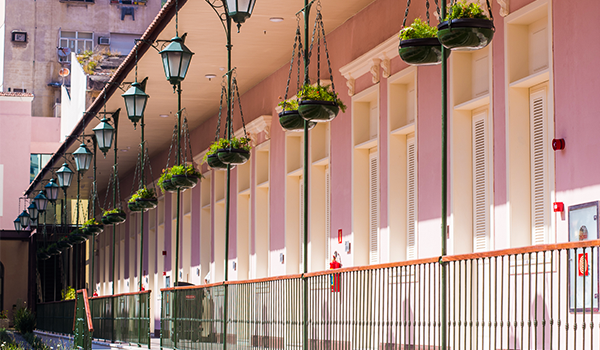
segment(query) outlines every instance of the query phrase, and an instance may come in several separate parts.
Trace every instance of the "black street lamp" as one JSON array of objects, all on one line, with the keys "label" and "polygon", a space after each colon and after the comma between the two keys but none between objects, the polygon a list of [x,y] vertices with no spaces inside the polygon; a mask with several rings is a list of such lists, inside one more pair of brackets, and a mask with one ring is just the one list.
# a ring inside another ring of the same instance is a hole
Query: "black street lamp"
[{"label": "black street lamp", "polygon": [[139,121],[143,116],[146,105],[149,95],[145,93],[143,89],[141,84],[136,81],[131,86],[122,96],[124,98],[128,117],[134,124],[134,128]]},{"label": "black street lamp", "polygon": [[36,201],[32,201],[28,207],[27,210],[30,217],[32,226],[34,225],[34,221],[37,221],[39,213],[39,211],[35,202]]},{"label": "black street lamp", "polygon": [[114,128],[109,124],[107,119],[103,118],[100,123],[92,130],[95,134],[98,147],[103,153],[104,157],[109,150],[110,150],[112,143],[114,132]]},{"label": "black street lamp", "polygon": [[238,33],[241,26],[251,15],[255,4],[255,0],[226,0],[227,11],[230,18],[237,24],[238,28]]},{"label": "black street lamp", "polygon": [[14,221],[14,226],[16,231],[22,231],[23,229],[21,225],[21,223],[20,216],[18,216]]},{"label": "black street lamp", "polygon": [[47,206],[48,202],[48,198],[45,196],[44,191],[40,191],[38,194],[33,200],[39,212],[42,213],[46,211]]},{"label": "black street lamp", "polygon": [[70,186],[73,176],[73,171],[68,167],[67,163],[63,163],[62,167],[56,172],[56,173],[58,180],[58,185],[65,190]]},{"label": "black street lamp", "polygon": [[29,226],[30,222],[30,216],[25,209],[23,211],[19,216],[21,226],[23,229]]},{"label": "black street lamp", "polygon": [[76,170],[80,172],[88,170],[91,164],[93,156],[93,153],[86,147],[83,142],[79,147],[73,154],[75,160]]},{"label": "black street lamp", "polygon": [[59,186],[56,182],[54,178],[52,178],[49,183],[45,186],[45,191],[47,199],[52,202],[54,202],[58,199]]},{"label": "black street lamp", "polygon": [[182,38],[178,36],[174,36],[166,48],[159,52],[162,58],[165,75],[167,79],[172,85],[176,85],[185,79],[191,60],[194,53],[186,47]]}]

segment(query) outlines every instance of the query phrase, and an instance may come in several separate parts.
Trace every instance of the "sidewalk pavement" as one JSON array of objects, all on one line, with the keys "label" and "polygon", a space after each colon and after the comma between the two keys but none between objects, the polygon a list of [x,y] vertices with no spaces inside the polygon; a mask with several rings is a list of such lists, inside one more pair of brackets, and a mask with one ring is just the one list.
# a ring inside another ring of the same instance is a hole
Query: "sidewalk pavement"
[{"label": "sidewalk pavement", "polygon": [[[43,340],[47,345],[51,346],[53,350],[69,349],[73,347],[73,343],[74,341],[73,336],[67,336],[36,330],[35,334]],[[118,343],[112,343],[102,340],[92,340],[92,349],[110,349],[133,350],[139,350],[148,349],[148,346],[139,346],[134,344]],[[151,338],[151,345],[150,349],[160,349],[160,338]]]}]

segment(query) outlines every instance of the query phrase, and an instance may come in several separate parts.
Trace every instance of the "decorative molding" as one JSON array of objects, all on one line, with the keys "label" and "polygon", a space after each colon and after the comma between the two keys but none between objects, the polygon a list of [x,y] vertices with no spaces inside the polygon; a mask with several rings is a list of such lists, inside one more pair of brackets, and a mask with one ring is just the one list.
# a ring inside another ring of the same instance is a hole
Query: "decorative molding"
[{"label": "decorative molding", "polygon": [[353,96],[355,92],[355,79],[350,75],[352,74],[348,74],[346,85],[348,88],[348,94],[349,96]]},{"label": "decorative molding", "polygon": [[384,54],[384,58],[381,60],[382,76],[387,79],[388,78],[391,76],[391,60]]},{"label": "decorative molding", "polygon": [[347,80],[346,84],[348,88],[348,94],[352,97],[355,93],[355,79],[371,72],[373,84],[379,83],[382,75],[385,79],[391,75],[390,64],[390,60],[398,55],[398,40],[397,35],[394,35],[348,64],[338,69],[342,75]]},{"label": "decorative molding", "polygon": [[372,80],[373,84],[375,84],[379,83],[380,79],[380,67],[381,59],[376,58],[372,60],[373,63],[371,67],[370,72],[372,75]]},{"label": "decorative molding", "polygon": [[[264,132],[265,134],[265,139],[270,139],[270,135],[272,115],[261,115],[246,125],[246,131],[252,142],[255,146],[258,140],[257,137],[259,133]],[[238,129],[234,134],[234,136],[239,137],[243,135],[244,129]]]},{"label": "decorative molding", "polygon": [[506,17],[509,13],[509,0],[497,0],[497,2],[500,6],[500,10],[499,12],[502,17]]}]

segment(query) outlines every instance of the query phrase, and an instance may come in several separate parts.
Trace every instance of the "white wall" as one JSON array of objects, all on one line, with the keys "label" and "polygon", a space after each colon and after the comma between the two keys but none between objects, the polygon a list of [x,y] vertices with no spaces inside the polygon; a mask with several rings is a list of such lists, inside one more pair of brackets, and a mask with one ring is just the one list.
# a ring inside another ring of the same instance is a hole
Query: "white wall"
[{"label": "white wall", "polygon": [[69,92],[63,85],[61,88],[61,121],[60,138],[61,142],[65,140],[66,136],[70,134],[77,123],[81,118],[86,109],[86,99],[87,77],[82,67],[78,62],[75,54],[71,52],[71,87]]}]

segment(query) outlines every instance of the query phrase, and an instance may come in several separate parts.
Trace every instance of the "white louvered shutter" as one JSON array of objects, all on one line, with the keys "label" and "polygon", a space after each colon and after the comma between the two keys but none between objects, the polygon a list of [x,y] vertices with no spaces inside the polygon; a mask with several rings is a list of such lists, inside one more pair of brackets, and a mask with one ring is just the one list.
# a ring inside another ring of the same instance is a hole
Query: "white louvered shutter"
[{"label": "white louvered shutter", "polygon": [[370,264],[377,264],[379,261],[379,243],[378,241],[379,237],[378,233],[379,229],[378,214],[378,163],[377,152],[376,150],[372,150],[369,157],[369,252]]},{"label": "white louvered shutter", "polygon": [[300,178],[299,189],[299,236],[299,254],[300,270],[298,271],[303,271],[304,257],[303,249],[304,245],[304,184],[301,176]]},{"label": "white louvered shutter", "polygon": [[407,140],[407,167],[406,165],[407,173],[407,259],[417,259],[416,234],[416,159],[416,145],[414,137]]},{"label": "white louvered shutter", "polygon": [[531,91],[530,98],[530,121],[531,181],[531,208],[532,244],[543,244],[547,242],[548,204],[548,196],[547,192],[548,186],[547,172],[546,121],[547,110],[546,97],[546,89]]},{"label": "white louvered shutter", "polygon": [[325,251],[326,267],[328,267],[332,255],[331,248],[331,235],[330,212],[330,208],[331,210],[330,203],[330,171],[328,166],[325,171]]},{"label": "white louvered shutter", "polygon": [[483,112],[474,115],[472,121],[472,158],[473,214],[473,224],[474,252],[480,252],[489,250],[489,231],[488,180],[487,153],[488,148],[486,136],[487,132],[487,112]]}]

